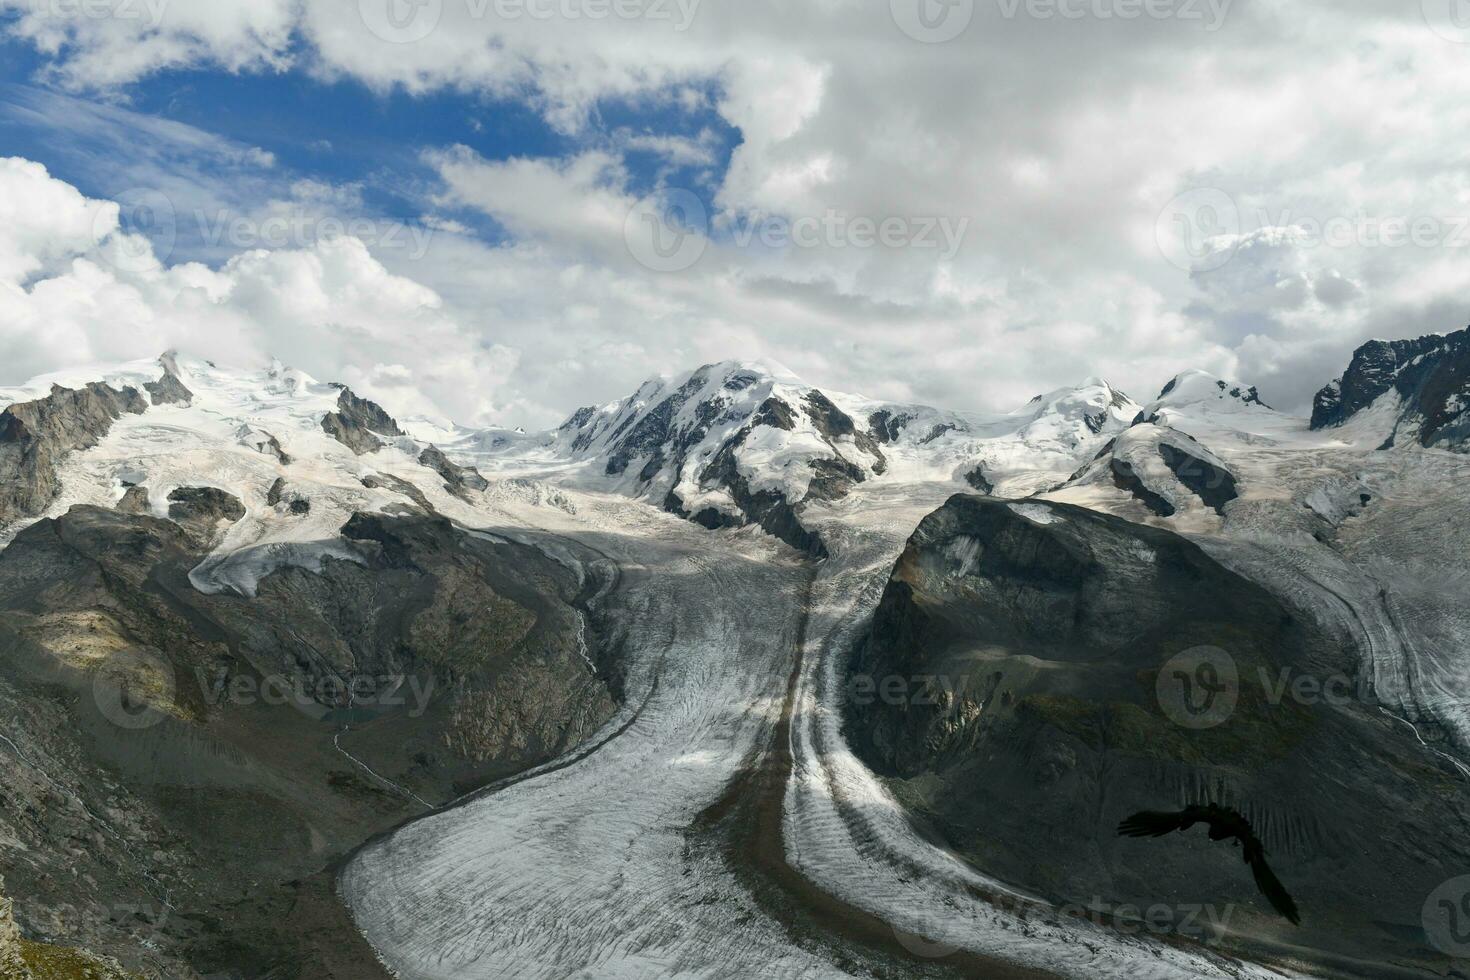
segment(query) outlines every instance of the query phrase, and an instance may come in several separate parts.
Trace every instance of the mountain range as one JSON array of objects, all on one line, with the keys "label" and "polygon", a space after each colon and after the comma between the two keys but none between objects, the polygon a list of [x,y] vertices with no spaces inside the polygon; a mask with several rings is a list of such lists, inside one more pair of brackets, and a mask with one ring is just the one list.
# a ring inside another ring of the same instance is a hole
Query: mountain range
[{"label": "mountain range", "polygon": [[[729,360],[645,383],[623,400],[581,408],[550,432],[470,428],[412,417],[278,363],[239,369],[172,352],[150,361],[66,370],[0,392],[0,750],[15,774],[0,786],[0,861],[18,929],[0,928],[0,951],[84,948],[124,976],[498,976],[519,962],[632,974],[693,954],[666,931],[618,940],[614,844],[634,812],[683,836],[643,859],[650,890],[697,880],[709,895],[668,891],[666,914],[796,922],[797,940],[748,924],[728,937],[746,955],[817,975],[966,975],[979,961],[915,955],[912,943],[951,931],[950,952],[1058,975],[1275,975],[1291,967],[1361,976],[1443,968],[1449,960],[1418,918],[1427,896],[1469,858],[1461,831],[1469,740],[1464,488],[1470,465],[1470,332],[1364,345],[1301,419],[1273,410],[1250,385],[1186,370],[1143,403],[1094,378],[995,416],[884,402],[814,387],[774,364]],[[1307,914],[1302,932],[1286,932],[1232,870],[1182,838],[1147,857],[1110,835],[1122,809],[1209,800],[1248,809]],[[1056,911],[1095,895],[1134,908],[1193,895],[1245,909],[1227,932],[1198,947],[1127,942]],[[1202,646],[1226,649],[1240,707],[1208,731],[1179,724],[1159,694],[1173,658]],[[541,855],[546,900],[565,898],[575,942],[551,943],[531,899],[503,847],[530,855],[549,805],[572,847]],[[644,793],[615,814],[559,784],[635,768]],[[515,942],[454,895],[494,891],[526,938]],[[925,696],[861,701],[853,685],[921,677]],[[1320,695],[1285,699],[1265,678],[1314,679]],[[762,784],[785,750],[791,796]],[[1025,913],[987,919],[1011,890],[1025,895]],[[765,858],[732,840],[786,840]],[[1322,679],[1341,679],[1350,697],[1322,699]],[[1377,847],[1385,857],[1343,870],[1351,855]],[[898,923],[933,902],[920,931]],[[872,881],[842,871],[860,854]]]}]

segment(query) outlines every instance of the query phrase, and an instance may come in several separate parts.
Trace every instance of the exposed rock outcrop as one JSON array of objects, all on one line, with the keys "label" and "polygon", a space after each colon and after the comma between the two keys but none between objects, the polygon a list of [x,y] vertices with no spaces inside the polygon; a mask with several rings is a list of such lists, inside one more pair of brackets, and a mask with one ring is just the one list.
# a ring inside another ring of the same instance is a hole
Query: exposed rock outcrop
[{"label": "exposed rock outcrop", "polygon": [[382,448],[383,443],[377,436],[397,438],[405,435],[393,418],[377,404],[357,396],[349,389],[343,387],[338,402],[338,411],[324,416],[321,423],[323,431],[359,455],[366,455]]},{"label": "exposed rock outcrop", "polygon": [[1182,485],[1193,492],[1207,505],[1223,516],[1226,504],[1240,497],[1235,478],[1217,457],[1205,450],[1193,439],[1181,433],[1174,433],[1172,438],[1160,438],[1158,446],[1160,456]]},{"label": "exposed rock outcrop", "polygon": [[168,352],[158,360],[165,373],[158,381],[145,383],[144,387],[149,394],[153,405],[173,404],[178,405],[188,405],[192,403],[193,394],[182,382],[174,353]]},{"label": "exposed rock outcrop", "polygon": [[437,515],[438,511],[424,493],[414,484],[390,474],[370,474],[361,479],[362,485],[369,489],[386,489],[410,499],[422,515]]},{"label": "exposed rock outcrop", "polygon": [[784,494],[774,489],[753,490],[736,463],[736,450],[750,430],[746,429],[730,441],[714,458],[700,477],[703,482],[723,487],[743,513],[743,518],[710,507],[691,514],[676,491],[671,491],[664,503],[665,509],[712,529],[740,526],[747,522],[756,524],[768,533],[799,551],[816,558],[826,557],[827,550],[819,535],[805,526]]},{"label": "exposed rock outcrop", "polygon": [[965,481],[978,492],[987,496],[993,493],[994,488],[992,483],[986,476],[983,465],[978,465],[964,474]]},{"label": "exposed rock outcrop", "polygon": [[289,513],[299,516],[304,516],[310,513],[311,504],[309,499],[294,493],[288,493],[288,485],[284,478],[277,478],[268,490],[266,499],[269,506],[276,507],[285,501]]},{"label": "exposed rock outcrop", "polygon": [[57,466],[68,453],[93,447],[109,432],[113,424],[123,413],[141,414],[149,407],[142,394],[130,386],[119,391],[98,382],[77,390],[54,386],[48,397],[8,406],[0,416],[0,527],[42,513],[58,493]]},{"label": "exposed rock outcrop", "polygon": [[1096,458],[1071,477],[1066,486],[1106,481],[1129,493],[1156,516],[1171,517],[1184,510],[1203,504],[1223,516],[1227,505],[1241,496],[1237,480],[1225,462],[1191,436],[1161,423],[1140,421],[1103,447]]},{"label": "exposed rock outcrop", "polygon": [[168,512],[171,519],[179,523],[212,529],[219,521],[234,523],[245,516],[246,510],[238,498],[226,491],[213,487],[181,487],[171,491],[168,497],[170,504]]},{"label": "exposed rock outcrop", "polygon": [[457,496],[467,497],[470,492],[482,492],[489,488],[489,482],[473,467],[465,467],[452,463],[438,447],[430,446],[419,455],[419,463],[437,472],[445,481],[446,489]]},{"label": "exposed rock outcrop", "polygon": [[116,506],[119,511],[130,514],[146,514],[151,512],[151,501],[148,489],[143,486],[132,486],[127,488]]},{"label": "exposed rock outcrop", "polygon": [[1415,339],[1391,341],[1373,340],[1357,349],[1345,374],[1316,394],[1311,425],[1316,430],[1341,425],[1392,392],[1398,396],[1397,417],[1385,443],[1385,448],[1404,442],[1459,451],[1470,451],[1470,328],[1445,336],[1434,335]]}]

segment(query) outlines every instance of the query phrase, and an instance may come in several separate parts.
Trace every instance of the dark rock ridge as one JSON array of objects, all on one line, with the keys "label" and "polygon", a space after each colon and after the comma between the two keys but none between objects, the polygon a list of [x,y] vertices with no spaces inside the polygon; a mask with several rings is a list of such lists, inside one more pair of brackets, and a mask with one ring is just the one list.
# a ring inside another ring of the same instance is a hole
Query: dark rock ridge
[{"label": "dark rock ridge", "polygon": [[383,442],[375,436],[395,438],[405,435],[393,418],[376,403],[357,397],[350,389],[343,387],[338,402],[338,411],[324,416],[321,423],[323,431],[359,455],[366,455],[382,448]]},{"label": "dark rock ridge", "polygon": [[[334,897],[331,868],[364,840],[479,786],[561,755],[598,730],[616,708],[609,688],[584,657],[581,604],[609,583],[593,564],[584,586],[568,568],[530,546],[470,536],[440,518],[357,514],[341,531],[358,560],[326,559],[317,571],[287,565],[263,577],[254,598],[198,593],[187,577],[205,555],[194,535],[170,520],[77,506],[62,517],[31,524],[0,555],[0,715],[6,717],[5,778],[0,779],[0,823],[7,838],[5,877],[25,934],[110,955],[144,976],[383,978],[381,970]],[[593,612],[584,633],[592,643],[605,627]]]},{"label": "dark rock ridge", "polygon": [[149,394],[154,405],[173,404],[186,406],[192,403],[193,394],[183,383],[179,375],[175,354],[169,351],[158,360],[165,371],[159,381],[145,383],[144,387]]},{"label": "dark rock ridge", "polygon": [[467,498],[469,491],[482,492],[490,487],[488,482],[474,467],[464,467],[453,463],[437,447],[429,446],[419,456],[419,463],[434,470],[445,480],[447,491],[463,498]]},{"label": "dark rock ridge", "polygon": [[815,558],[825,558],[828,552],[819,535],[805,527],[784,494],[774,490],[753,490],[736,465],[735,451],[750,433],[752,427],[747,427],[725,444],[700,477],[702,482],[724,487],[744,515],[745,519],[709,507],[692,514],[674,490],[670,490],[663,504],[666,510],[713,530],[741,526],[746,523],[754,523],[770,534],[794,548]]},{"label": "dark rock ridge", "polygon": [[[886,469],[886,461],[876,438],[869,432],[859,430],[852,419],[820,391],[813,389],[805,395],[806,412],[819,432],[831,445],[837,440],[844,437],[852,438],[858,450],[874,457],[876,461],[873,465],[874,472],[881,475]],[[948,430],[941,429],[938,433],[933,433],[924,441],[931,441]]]},{"label": "dark rock ridge", "polygon": [[983,465],[975,467],[965,474],[965,479],[968,484],[981,494],[988,496],[992,494],[994,489],[993,482],[986,476]]},{"label": "dark rock ridge", "polygon": [[92,383],[79,390],[53,386],[51,393],[42,399],[10,405],[0,415],[0,526],[41,514],[58,495],[57,466],[68,453],[93,447],[110,431],[112,425],[123,413],[142,414],[149,406],[142,394],[130,386],[118,391],[102,383]]},{"label": "dark rock ridge", "polygon": [[116,506],[119,511],[130,514],[146,514],[151,512],[151,503],[149,491],[143,486],[129,486]]},{"label": "dark rock ridge", "polygon": [[170,502],[169,517],[176,522],[210,524],[220,521],[235,522],[244,517],[246,512],[238,498],[224,490],[212,487],[180,487],[172,491],[167,498]]},{"label": "dark rock ridge", "polygon": [[[1068,483],[1083,482],[1101,466],[1106,466],[1106,477],[1117,487],[1131,494],[1153,513],[1162,517],[1173,517],[1184,499],[1171,485],[1175,482],[1223,517],[1226,505],[1240,496],[1236,477],[1217,457],[1188,434],[1163,424],[1139,422],[1118,438],[1108,442],[1092,461],[1072,476]],[[1155,458],[1164,465],[1159,468],[1152,463]]]},{"label": "dark rock ridge", "polygon": [[1208,454],[1202,450],[1197,442],[1185,434],[1170,429],[1168,434],[1158,442],[1160,456],[1182,485],[1193,492],[1207,505],[1223,516],[1225,504],[1240,497],[1234,475],[1223,467],[1205,458]]},{"label": "dark rock ridge", "polygon": [[266,499],[269,506],[278,507],[282,502],[286,503],[289,513],[298,516],[309,515],[311,508],[310,500],[296,493],[287,494],[288,485],[284,478],[277,478],[268,490]]},{"label": "dark rock ridge", "polygon": [[1108,462],[1114,485],[1132,495],[1153,513],[1162,517],[1173,517],[1177,511],[1176,507],[1166,498],[1149,487],[1139,475],[1135,467],[1125,460],[1113,456]]},{"label": "dark rock ridge", "polygon": [[880,444],[887,444],[897,441],[909,423],[913,421],[913,416],[908,413],[896,413],[886,408],[873,413],[869,417],[869,428],[875,440]]},{"label": "dark rock ridge", "polygon": [[[1412,729],[1356,698],[1282,697],[1272,692],[1281,677],[1355,677],[1359,657],[1352,634],[1338,620],[1295,607],[1235,573],[1182,536],[1073,506],[1036,502],[1018,505],[961,494],[923,521],[896,565],[870,629],[850,663],[847,730],[855,750],[886,779],[898,798],[957,852],[993,875],[1061,902],[1198,903],[1233,909],[1228,944],[1266,936],[1304,948],[1393,960],[1417,954],[1424,942],[1417,926],[1425,896],[1461,871],[1470,853],[1460,809],[1462,778],[1421,748]],[[1241,808],[1263,836],[1273,867],[1303,908],[1304,926],[1297,931],[1270,912],[1235,853],[1183,835],[1143,842],[1117,838],[1115,825],[1132,812],[1207,801]],[[1177,657],[1193,650],[1213,671]]]},{"label": "dark rock ridge", "polygon": [[1372,340],[1357,349],[1345,374],[1316,394],[1311,422],[1313,430],[1341,425],[1391,391],[1397,392],[1403,402],[1399,418],[1384,447],[1388,448],[1406,436],[1422,446],[1462,451],[1470,450],[1470,328],[1445,336],[1436,335],[1397,341]]}]

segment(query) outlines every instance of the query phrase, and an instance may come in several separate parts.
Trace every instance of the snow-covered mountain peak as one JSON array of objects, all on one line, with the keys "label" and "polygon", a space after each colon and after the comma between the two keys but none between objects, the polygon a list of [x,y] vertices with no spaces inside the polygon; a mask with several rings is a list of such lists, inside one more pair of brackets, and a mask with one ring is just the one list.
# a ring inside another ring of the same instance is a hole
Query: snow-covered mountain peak
[{"label": "snow-covered mountain peak", "polygon": [[1254,411],[1269,409],[1261,400],[1257,389],[1253,386],[1222,378],[1200,369],[1190,369],[1178,374],[1163,387],[1157,399],[1145,407],[1145,414],[1152,415],[1172,410],[1176,411],[1196,409],[1217,413],[1228,413]]}]

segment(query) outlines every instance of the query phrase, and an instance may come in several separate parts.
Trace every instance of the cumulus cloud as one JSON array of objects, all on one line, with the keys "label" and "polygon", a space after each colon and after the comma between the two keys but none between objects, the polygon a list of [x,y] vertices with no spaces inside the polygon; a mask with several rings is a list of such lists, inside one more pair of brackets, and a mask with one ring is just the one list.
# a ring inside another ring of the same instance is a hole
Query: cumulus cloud
[{"label": "cumulus cloud", "polygon": [[[328,0],[168,5],[156,27],[35,14],[28,1],[0,0],[23,11],[8,29],[48,56],[46,75],[71,88],[109,90],[168,67],[301,71],[415,93],[446,92],[527,101],[575,148],[562,157],[490,160],[458,147],[421,147],[439,180],[434,248],[421,262],[373,250],[374,261],[432,289],[459,335],[518,353],[495,361],[505,383],[489,411],[523,411],[533,425],[588,397],[611,398],[652,370],[676,370],[701,357],[770,355],[822,384],[972,408],[1003,408],[1035,391],[1099,372],[1146,394],[1179,368],[1197,365],[1259,384],[1273,402],[1298,409],[1366,335],[1454,329],[1463,317],[1465,246],[1457,221],[1470,213],[1470,179],[1443,140],[1470,117],[1463,49],[1425,23],[1418,6],[1318,0],[1236,0],[1219,24],[1186,17],[1029,17],[1030,5],[976,3],[972,22],[945,44],[906,35],[888,2],[740,0],[658,4],[669,16],[592,17],[593,5],[450,1],[416,6],[408,23],[380,18],[382,4]],[[597,132],[598,107],[612,102],[639,107],[655,120],[713,111],[740,135],[725,170],[712,173],[707,249],[696,265],[663,275],[637,264],[622,235],[641,194],[630,190],[630,154],[661,156],[656,192],[671,200],[674,168],[712,168],[721,156],[686,126]],[[849,237],[807,246],[730,243],[733,231],[827,218],[969,223],[958,251],[853,247]],[[1172,258],[1169,201],[1194,188],[1218,192],[1229,213],[1183,214],[1184,221],[1231,239],[1225,264],[1199,270]],[[455,209],[481,212],[506,232],[505,241],[478,242]],[[359,369],[384,380],[418,361],[389,352]],[[1389,245],[1380,232],[1402,220],[1441,232]],[[1325,233],[1346,219],[1375,230],[1339,239]],[[286,275],[259,259],[258,275]]]},{"label": "cumulus cloud", "polygon": [[354,237],[319,241],[309,248],[245,251],[214,270],[198,263],[162,264],[146,240],[118,229],[116,204],[87,199],[34,162],[0,158],[0,356],[18,378],[66,365],[149,357],[173,346],[236,362],[262,362],[277,353],[311,373],[360,385],[370,394],[392,393],[399,410],[485,422],[498,410],[493,398],[515,365],[515,353],[469,335],[444,309],[443,300],[431,289],[390,272]]},{"label": "cumulus cloud", "polygon": [[69,88],[82,89],[121,85],[162,69],[210,64],[234,71],[253,69],[280,69],[288,63],[290,38],[296,23],[297,5],[293,0],[210,0],[206,3],[178,3],[167,0],[90,0],[86,3],[57,0],[0,0],[0,13],[14,16],[7,32],[34,44],[38,50],[55,56],[47,74]]}]

